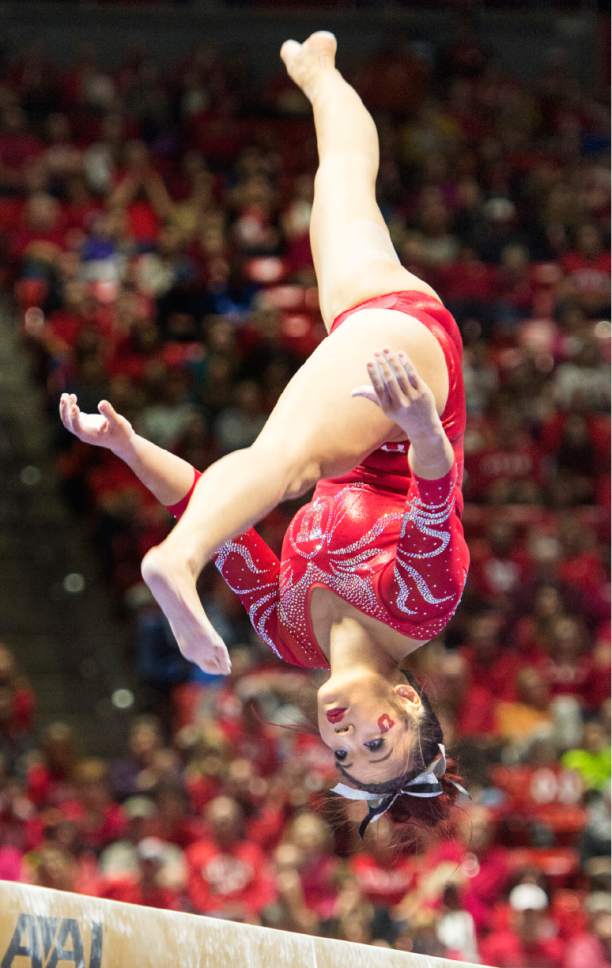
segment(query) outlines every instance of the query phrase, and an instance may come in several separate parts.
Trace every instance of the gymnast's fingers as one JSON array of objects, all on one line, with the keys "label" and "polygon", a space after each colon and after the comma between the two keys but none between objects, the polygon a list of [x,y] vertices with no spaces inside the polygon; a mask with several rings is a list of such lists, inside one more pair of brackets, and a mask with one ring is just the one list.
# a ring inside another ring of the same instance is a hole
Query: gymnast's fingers
[{"label": "gymnast's fingers", "polygon": [[119,423],[119,415],[110,402],[106,400],[101,400],[98,405],[98,410],[102,416],[106,419],[109,424],[118,425]]},{"label": "gymnast's fingers", "polygon": [[[410,400],[411,394],[411,385],[409,382],[407,374],[400,360],[401,353],[388,352],[386,355],[391,369],[400,392]],[[401,402],[404,403],[403,399]]]},{"label": "gymnast's fingers", "polygon": [[85,434],[85,430],[82,424],[81,417],[81,413],[80,409],[76,403],[75,403],[70,406],[72,431],[78,436]]},{"label": "gymnast's fingers", "polygon": [[70,410],[70,398],[68,394],[62,394],[60,401],[60,415],[63,425],[69,432],[74,433],[72,425]]},{"label": "gymnast's fingers", "polygon": [[382,372],[379,367],[378,362],[375,358],[373,361],[368,362],[367,366],[368,374],[379,404],[384,409],[389,403],[385,383]]},{"label": "gymnast's fingers", "polygon": [[409,383],[414,389],[421,389],[422,381],[420,376],[416,368],[407,354],[402,351],[399,355],[399,360]]},{"label": "gymnast's fingers", "polygon": [[403,405],[402,393],[395,375],[391,362],[391,351],[386,348],[380,358],[380,364],[384,377],[388,397],[392,408],[397,409]]}]

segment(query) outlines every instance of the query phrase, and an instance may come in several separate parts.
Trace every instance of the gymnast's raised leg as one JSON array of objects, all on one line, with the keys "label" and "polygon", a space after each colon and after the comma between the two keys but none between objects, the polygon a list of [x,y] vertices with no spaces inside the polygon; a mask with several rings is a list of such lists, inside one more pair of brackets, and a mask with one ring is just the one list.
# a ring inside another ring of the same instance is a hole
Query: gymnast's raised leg
[{"label": "gymnast's raised leg", "polygon": [[[358,309],[347,323],[326,338],[290,381],[253,446],[233,452],[208,468],[198,483],[186,512],[165,541],[146,555],[142,568],[144,577],[169,620],[182,652],[210,671],[229,671],[225,647],[204,613],[195,586],[200,571],[225,541],[253,525],[281,501],[304,494],[320,477],[344,473],[387,440],[399,439],[400,429],[378,408],[350,393],[367,379],[367,362],[386,345],[407,354],[433,393],[440,414],[448,394],[448,377],[441,346],[425,326],[405,313],[384,309]],[[378,167],[378,140],[375,125],[358,95],[335,68],[335,37],[320,31],[301,44],[288,40],[280,52],[288,72],[312,103],[319,156],[311,225],[311,236],[322,314],[329,331],[335,315],[373,296],[406,289],[432,294],[432,289],[401,266],[376,202],[375,185]]]}]

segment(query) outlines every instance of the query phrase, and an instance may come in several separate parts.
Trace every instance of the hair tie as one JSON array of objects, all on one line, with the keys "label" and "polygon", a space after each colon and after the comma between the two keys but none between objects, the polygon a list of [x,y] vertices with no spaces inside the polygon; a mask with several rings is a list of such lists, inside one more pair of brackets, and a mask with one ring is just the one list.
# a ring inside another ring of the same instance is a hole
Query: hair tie
[{"label": "hair tie", "polygon": [[[355,788],[343,783],[339,783],[332,787],[331,791],[351,800],[363,800],[368,801],[368,813],[359,827],[359,834],[362,839],[369,824],[377,821],[384,815],[401,795],[408,795],[423,798],[439,797],[444,791],[441,778],[446,771],[446,756],[444,744],[438,744],[439,752],[425,770],[403,785],[401,789],[394,793],[382,796],[368,791]],[[469,797],[468,791],[460,784],[453,780],[448,780],[460,792]]]}]

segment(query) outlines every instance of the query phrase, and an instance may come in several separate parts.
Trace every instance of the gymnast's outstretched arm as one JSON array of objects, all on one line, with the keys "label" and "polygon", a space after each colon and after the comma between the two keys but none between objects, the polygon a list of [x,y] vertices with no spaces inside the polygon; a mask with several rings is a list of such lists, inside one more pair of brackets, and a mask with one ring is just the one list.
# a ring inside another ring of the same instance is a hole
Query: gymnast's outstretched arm
[{"label": "gymnast's outstretched arm", "polygon": [[[75,394],[63,393],[60,400],[60,417],[65,428],[85,443],[108,449],[124,462],[155,497],[177,518],[181,517],[188,504],[201,473],[186,461],[137,434],[127,419],[116,411],[108,401],[100,401],[98,414],[88,414],[81,411]],[[238,596],[257,634],[278,656],[278,583],[280,564],[278,557],[253,528],[228,541],[215,558],[215,564],[230,589]],[[230,672],[230,664],[221,653],[219,671]],[[250,568],[244,568],[245,557],[250,564]]]},{"label": "gymnast's outstretched arm", "polygon": [[174,506],[190,491],[194,482],[194,469],[189,463],[137,434],[128,420],[114,409],[110,402],[104,400],[99,403],[99,414],[86,414],[81,411],[75,394],[63,393],[60,399],[59,412],[64,427],[82,441],[88,444],[108,449],[128,465],[135,475],[164,506]]}]

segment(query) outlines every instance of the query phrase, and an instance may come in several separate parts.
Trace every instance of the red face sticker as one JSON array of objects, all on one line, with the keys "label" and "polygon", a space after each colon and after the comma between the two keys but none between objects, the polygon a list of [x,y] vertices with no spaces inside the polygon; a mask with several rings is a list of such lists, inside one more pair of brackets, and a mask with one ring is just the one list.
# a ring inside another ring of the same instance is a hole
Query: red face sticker
[{"label": "red face sticker", "polygon": [[382,734],[391,729],[395,724],[391,717],[387,714],[383,714],[377,719],[377,724]]}]

